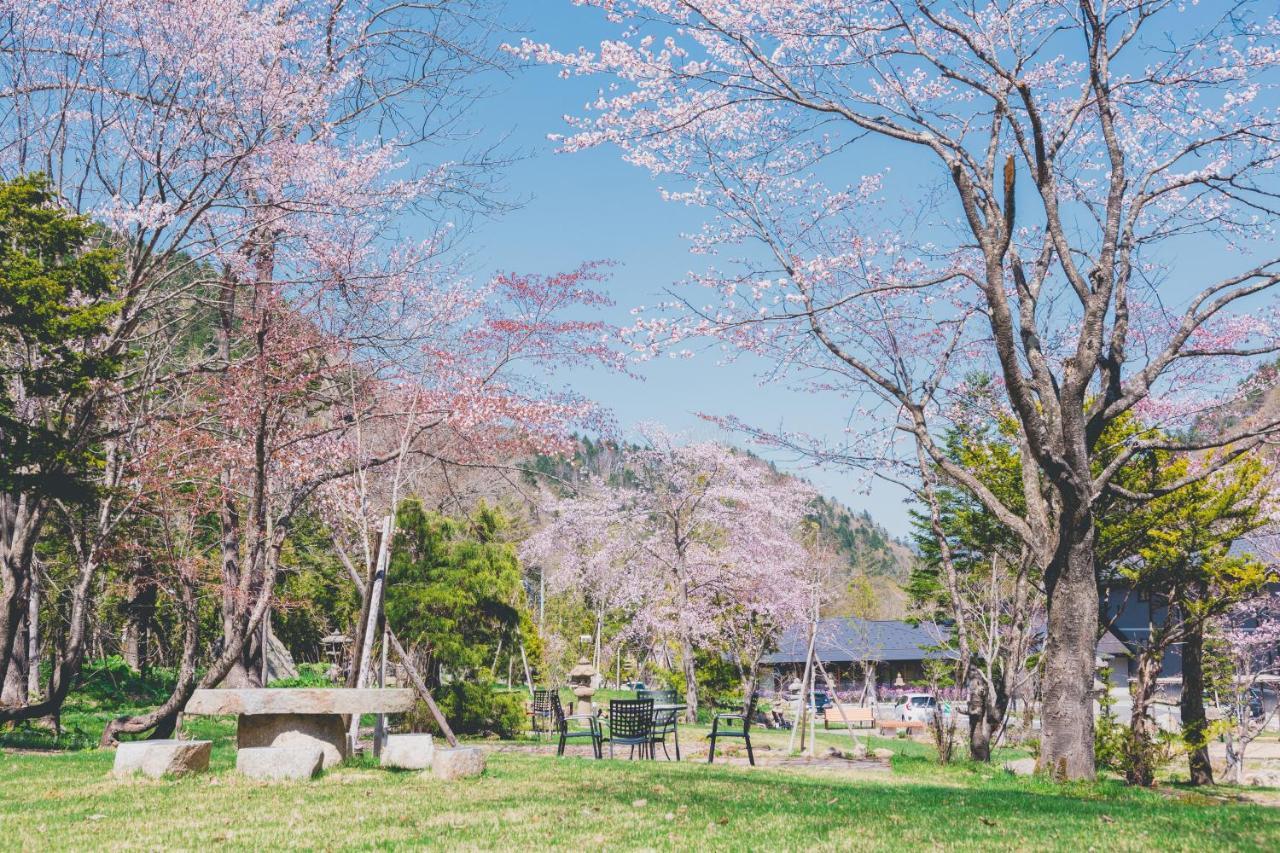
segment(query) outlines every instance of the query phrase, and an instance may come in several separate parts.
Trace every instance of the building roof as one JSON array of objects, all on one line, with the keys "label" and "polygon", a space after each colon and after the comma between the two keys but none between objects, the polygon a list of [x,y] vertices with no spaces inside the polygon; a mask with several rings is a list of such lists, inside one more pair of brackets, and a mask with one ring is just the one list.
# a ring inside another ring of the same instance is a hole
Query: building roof
[{"label": "building roof", "polygon": [[[918,660],[953,656],[951,652],[937,651],[936,647],[945,642],[948,634],[945,628],[926,622],[915,625],[896,620],[863,620],[853,616],[820,620],[815,637],[815,652],[822,662],[896,661]],[[761,663],[767,665],[804,663],[808,644],[808,624],[801,624],[785,631],[779,642],[777,651],[762,658]]]},{"label": "building roof", "polygon": [[[900,620],[864,620],[854,616],[820,620],[815,638],[815,652],[823,663],[841,663],[871,661],[912,661],[957,656],[953,650],[937,650],[950,637],[947,627],[924,621],[915,625]],[[765,665],[803,664],[808,643],[808,623],[790,628],[784,632],[774,653],[764,656],[760,662]],[[1112,631],[1106,631],[1098,642],[1095,654],[1108,657],[1133,655],[1131,651]],[[1043,626],[1039,626],[1038,635],[1043,640]]]}]

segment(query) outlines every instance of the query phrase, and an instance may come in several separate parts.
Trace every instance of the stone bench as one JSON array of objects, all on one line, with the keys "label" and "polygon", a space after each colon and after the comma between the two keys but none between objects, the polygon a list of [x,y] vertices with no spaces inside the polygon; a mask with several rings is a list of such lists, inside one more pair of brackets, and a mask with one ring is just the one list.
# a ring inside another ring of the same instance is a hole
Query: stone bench
[{"label": "stone bench", "polygon": [[185,714],[219,716],[237,714],[237,749],[268,747],[318,747],[323,752],[323,767],[328,768],[341,762],[349,753],[347,741],[347,718],[353,715],[372,713],[401,713],[411,709],[415,701],[414,691],[410,689],[281,688],[196,690],[185,708]]},{"label": "stone bench", "polygon": [[249,778],[272,781],[309,780],[319,775],[324,765],[324,753],[319,747],[304,746],[300,747],[251,747],[237,750],[236,771]]},{"label": "stone bench", "polygon": [[164,776],[179,776],[208,770],[212,742],[208,740],[175,740],[169,739],[122,742],[117,746],[112,773],[113,777],[124,778],[138,773],[151,778],[160,778]]}]

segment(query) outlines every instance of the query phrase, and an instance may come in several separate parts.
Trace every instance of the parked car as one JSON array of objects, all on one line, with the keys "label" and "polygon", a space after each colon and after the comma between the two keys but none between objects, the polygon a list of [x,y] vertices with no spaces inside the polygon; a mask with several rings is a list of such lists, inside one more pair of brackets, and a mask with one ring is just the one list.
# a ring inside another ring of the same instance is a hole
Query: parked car
[{"label": "parked car", "polygon": [[[913,721],[925,723],[929,722],[937,707],[937,701],[935,697],[929,694],[908,694],[902,697],[895,706],[895,713],[898,719],[905,721]],[[943,708],[945,716],[950,714],[949,702]]]}]

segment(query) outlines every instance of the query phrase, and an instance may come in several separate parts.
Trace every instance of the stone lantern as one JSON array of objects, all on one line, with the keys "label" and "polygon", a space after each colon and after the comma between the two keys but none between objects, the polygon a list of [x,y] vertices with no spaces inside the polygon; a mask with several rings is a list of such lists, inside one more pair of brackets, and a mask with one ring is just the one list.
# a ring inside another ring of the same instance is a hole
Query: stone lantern
[{"label": "stone lantern", "polygon": [[[578,702],[575,714],[593,714],[592,698],[596,690],[594,683],[598,673],[584,653],[579,659],[577,664],[568,674],[568,679],[572,690]],[[589,643],[592,638],[588,635],[584,635],[580,638],[584,644]]]}]

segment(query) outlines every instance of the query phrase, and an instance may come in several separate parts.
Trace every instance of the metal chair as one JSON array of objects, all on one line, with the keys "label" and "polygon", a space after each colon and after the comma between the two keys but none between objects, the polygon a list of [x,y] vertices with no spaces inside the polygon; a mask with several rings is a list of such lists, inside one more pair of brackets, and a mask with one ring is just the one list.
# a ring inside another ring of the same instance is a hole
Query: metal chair
[{"label": "metal chair", "polygon": [[640,747],[641,758],[646,757],[646,750],[652,754],[653,699],[638,699],[634,700],[610,700],[609,709],[609,731],[610,757],[613,758],[614,743],[631,746],[630,757],[634,758],[636,746]]},{"label": "metal chair", "polygon": [[532,732],[541,733],[544,729],[543,722],[547,723],[547,729],[552,721],[552,711],[551,698],[556,692],[551,689],[543,689],[535,688],[533,692],[532,705],[530,712]]},{"label": "metal chair", "polygon": [[[553,718],[559,738],[557,749],[557,756],[563,756],[567,740],[590,738],[595,759],[602,759],[602,734],[598,716],[594,714],[565,714],[558,691],[552,691],[551,696],[551,706]],[[585,722],[589,725],[587,730],[569,728],[570,721]]]},{"label": "metal chair", "polygon": [[744,740],[748,754],[749,764],[754,767],[754,757],[750,737],[750,728],[755,709],[757,697],[754,691],[746,704],[745,713],[719,713],[715,716],[710,736],[710,748],[708,754],[708,763],[712,763],[714,758],[717,739],[726,737],[739,738]]},{"label": "metal chair", "polygon": [[[669,734],[673,736],[676,756],[675,760],[680,761],[677,721],[677,710],[655,710],[650,750],[652,758],[656,757],[656,749],[653,745],[661,742],[664,749],[664,755],[670,760],[665,738]],[[670,705],[678,703],[677,693],[673,690],[637,690],[637,699],[652,699],[656,705]]]}]

